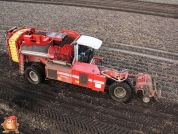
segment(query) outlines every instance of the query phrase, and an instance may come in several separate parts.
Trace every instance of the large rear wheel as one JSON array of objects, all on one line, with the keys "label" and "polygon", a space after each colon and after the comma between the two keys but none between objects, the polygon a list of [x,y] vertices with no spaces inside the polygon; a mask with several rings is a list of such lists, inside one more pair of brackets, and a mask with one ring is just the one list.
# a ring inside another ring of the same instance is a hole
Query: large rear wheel
[{"label": "large rear wheel", "polygon": [[26,68],[28,69],[25,70],[25,76],[28,81],[33,84],[38,84],[42,82],[43,80],[43,76],[41,71],[40,68],[34,66],[30,66]]},{"label": "large rear wheel", "polygon": [[130,86],[125,82],[120,82],[122,83],[116,82],[115,82],[109,86],[109,94],[111,97],[113,99],[118,102],[126,102],[130,100],[132,96],[132,90]]}]

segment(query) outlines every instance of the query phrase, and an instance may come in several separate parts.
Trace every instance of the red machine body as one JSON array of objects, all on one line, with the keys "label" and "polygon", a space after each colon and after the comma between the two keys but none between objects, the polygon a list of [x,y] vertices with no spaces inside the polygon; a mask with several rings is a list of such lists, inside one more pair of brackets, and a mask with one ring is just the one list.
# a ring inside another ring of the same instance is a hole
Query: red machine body
[{"label": "red machine body", "polygon": [[[32,28],[25,28],[27,27],[17,28],[15,27],[7,31],[6,42],[8,53],[12,60],[19,63],[19,69],[21,74],[25,74],[26,77],[31,83],[36,84],[40,83],[44,78],[49,79],[53,79],[81,86],[92,89],[92,90],[104,92],[107,85],[110,89],[110,96],[115,100],[120,102],[124,102],[128,101],[131,97],[133,91],[137,92],[142,91],[144,97],[146,97],[145,103],[149,101],[149,98],[153,97],[157,98],[158,94],[155,85],[153,84],[151,76],[147,74],[135,74],[137,75],[129,74],[128,70],[119,71],[96,65],[95,66],[95,61],[100,61],[104,60],[100,57],[93,56],[95,49],[99,49],[102,44],[102,41],[93,37],[86,36],[80,35],[76,32],[71,30],[62,30],[59,32],[50,31],[46,30],[40,30]],[[129,80],[130,75],[133,79],[134,76],[134,80]]]}]

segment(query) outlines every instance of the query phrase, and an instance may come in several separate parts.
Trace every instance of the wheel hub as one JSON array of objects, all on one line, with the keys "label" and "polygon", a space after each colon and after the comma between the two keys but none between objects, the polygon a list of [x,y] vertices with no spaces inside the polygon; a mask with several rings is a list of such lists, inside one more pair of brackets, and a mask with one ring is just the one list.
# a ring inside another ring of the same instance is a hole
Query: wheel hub
[{"label": "wheel hub", "polygon": [[29,74],[30,78],[34,81],[38,81],[38,77],[34,71],[30,71]]},{"label": "wheel hub", "polygon": [[126,90],[125,89],[121,87],[117,87],[116,89],[115,87],[114,94],[115,96],[119,98],[122,98],[126,96]]}]

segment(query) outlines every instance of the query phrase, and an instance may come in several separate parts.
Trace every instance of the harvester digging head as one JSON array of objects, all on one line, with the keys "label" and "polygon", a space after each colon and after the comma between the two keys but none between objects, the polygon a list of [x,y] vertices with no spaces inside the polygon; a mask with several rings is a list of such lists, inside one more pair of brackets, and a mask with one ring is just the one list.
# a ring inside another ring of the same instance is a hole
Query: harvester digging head
[{"label": "harvester digging head", "polygon": [[143,98],[143,102],[148,103],[150,100],[150,98],[154,97],[156,101],[157,100],[161,97],[161,90],[157,90],[156,85],[156,77],[150,77],[152,76],[148,74],[144,74],[140,73],[138,75],[137,73],[136,88],[136,94],[138,91],[142,91],[143,96],[142,100]]}]

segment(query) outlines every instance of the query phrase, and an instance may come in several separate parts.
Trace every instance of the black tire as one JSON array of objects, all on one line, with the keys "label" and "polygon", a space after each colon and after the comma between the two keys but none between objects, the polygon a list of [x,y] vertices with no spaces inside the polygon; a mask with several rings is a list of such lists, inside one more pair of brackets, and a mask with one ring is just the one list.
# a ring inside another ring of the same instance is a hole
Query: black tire
[{"label": "black tire", "polygon": [[28,81],[33,84],[38,84],[42,82],[43,80],[44,79],[41,71],[40,68],[34,66],[30,66],[26,68],[25,72],[25,76]]},{"label": "black tire", "polygon": [[31,66],[35,67],[36,69],[36,67],[39,68],[42,74],[44,79],[42,80],[44,80],[46,76],[45,73],[45,67],[42,63],[36,62],[34,62],[34,64],[33,62]]},{"label": "black tire", "polygon": [[109,87],[109,94],[111,97],[113,99],[118,102],[122,103],[127,102],[132,98],[132,90],[130,86],[125,82],[120,82],[122,83],[116,82],[112,83]]},{"label": "black tire", "polygon": [[132,91],[131,94],[132,94],[130,99],[132,99],[135,94],[135,89],[133,84],[129,78],[128,78],[123,82],[126,82],[130,87]]}]

